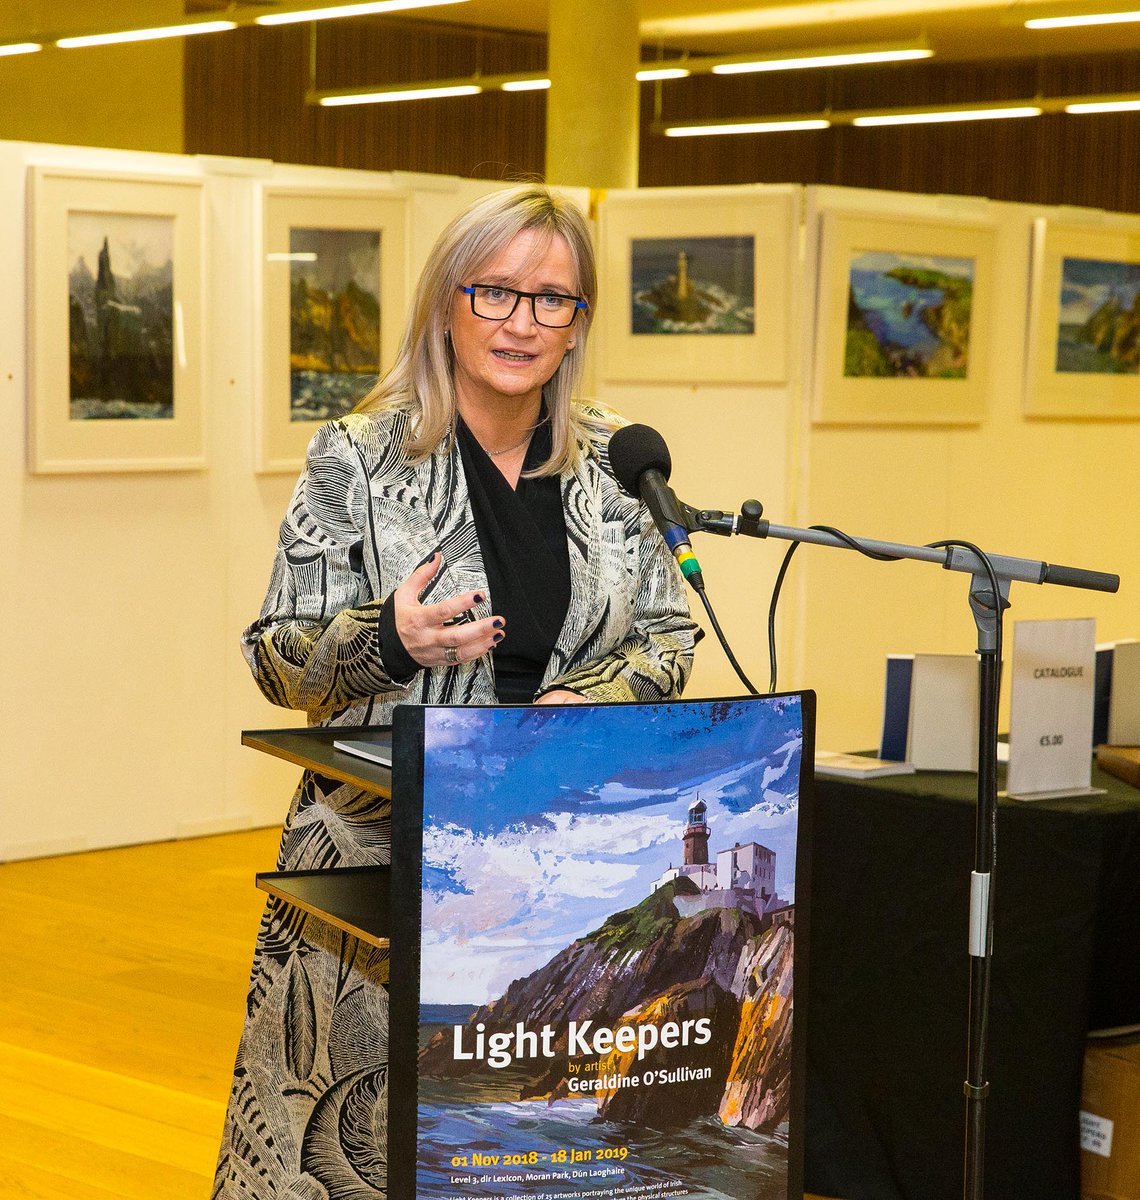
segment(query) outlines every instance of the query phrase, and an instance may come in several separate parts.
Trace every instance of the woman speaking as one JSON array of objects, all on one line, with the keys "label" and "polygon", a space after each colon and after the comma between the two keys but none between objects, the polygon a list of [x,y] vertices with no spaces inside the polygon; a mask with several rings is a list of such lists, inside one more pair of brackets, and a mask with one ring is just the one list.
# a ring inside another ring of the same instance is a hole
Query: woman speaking
[{"label": "woman speaking", "polygon": [[[395,704],[534,704],[665,700],[679,696],[690,670],[695,636],[679,571],[642,504],[621,492],[610,471],[606,446],[620,419],[610,411],[574,399],[597,294],[594,256],[586,222],[576,207],[544,188],[530,187],[485,197],[452,221],[435,246],[421,275],[395,365],[354,412],[319,429],[284,519],[262,615],[243,635],[244,651],[261,691],[274,703],[306,711],[312,724],[388,724]],[[307,1200],[383,1195],[386,1184],[387,955],[272,899],[262,921],[213,1197]],[[389,800],[306,772],[287,815],[277,867],[286,870],[383,864],[389,855]]]}]

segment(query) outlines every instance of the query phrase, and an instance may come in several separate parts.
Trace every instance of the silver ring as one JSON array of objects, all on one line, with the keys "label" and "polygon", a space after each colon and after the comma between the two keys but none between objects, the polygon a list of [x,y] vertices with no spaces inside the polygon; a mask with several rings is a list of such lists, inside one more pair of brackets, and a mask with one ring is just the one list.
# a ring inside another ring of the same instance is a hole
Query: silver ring
[{"label": "silver ring", "polygon": [[445,647],[444,654],[445,662],[450,665],[454,665],[458,663],[459,659],[458,651],[455,646],[450,645]]}]

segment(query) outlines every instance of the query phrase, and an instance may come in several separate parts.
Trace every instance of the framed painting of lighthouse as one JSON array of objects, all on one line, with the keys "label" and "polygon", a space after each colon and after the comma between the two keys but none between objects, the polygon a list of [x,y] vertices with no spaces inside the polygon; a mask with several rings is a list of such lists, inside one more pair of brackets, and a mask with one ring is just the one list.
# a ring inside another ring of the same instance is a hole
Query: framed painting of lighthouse
[{"label": "framed painting of lighthouse", "polygon": [[789,321],[799,189],[781,186],[750,185],[701,189],[653,189],[608,193],[598,210],[601,234],[599,324],[603,378],[616,382],[781,383],[787,376]]},{"label": "framed painting of lighthouse", "polygon": [[661,704],[510,708],[399,708],[394,729],[391,962],[388,1103],[388,1192],[393,1200],[546,1196],[551,1200],[578,1200],[589,1193],[619,1200],[689,1196],[720,1200],[788,1200],[802,1197],[803,1029],[794,1007],[805,986],[813,696],[796,693],[756,698]]},{"label": "framed painting of lighthouse", "polygon": [[1031,298],[1026,364],[1025,411],[1030,416],[1078,419],[1140,419],[1140,222],[1131,217],[1092,213],[1088,225],[1039,218],[1034,223]]},{"label": "framed painting of lighthouse", "polygon": [[195,178],[115,176],[33,166],[29,174],[29,468],[36,473],[112,472],[198,469],[204,466],[201,381],[203,311],[201,185]]}]

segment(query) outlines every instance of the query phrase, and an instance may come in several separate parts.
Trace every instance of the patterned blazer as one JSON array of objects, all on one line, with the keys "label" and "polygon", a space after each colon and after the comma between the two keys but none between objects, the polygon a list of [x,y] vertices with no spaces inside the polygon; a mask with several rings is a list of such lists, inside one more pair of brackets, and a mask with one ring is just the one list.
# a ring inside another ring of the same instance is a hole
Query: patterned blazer
[{"label": "patterned blazer", "polygon": [[[381,603],[422,562],[439,550],[444,561],[423,599],[430,603],[476,590],[485,597],[472,619],[494,612],[457,443],[452,437],[423,462],[410,465],[401,450],[409,418],[402,412],[356,413],[324,425],[315,436],[282,526],[268,591],[260,616],[243,634],[243,650],[262,692],[276,704],[307,711],[311,724],[388,724],[395,703],[495,704],[491,656],[455,666],[422,669],[407,683],[397,683],[386,672],[380,653],[378,618]],[[594,701],[665,700],[679,695],[689,675],[696,636],[679,570],[643,505],[621,492],[608,465],[608,439],[623,419],[599,405],[578,407],[588,434],[579,465],[561,478],[571,571],[571,601],[541,688],[568,687]]]}]

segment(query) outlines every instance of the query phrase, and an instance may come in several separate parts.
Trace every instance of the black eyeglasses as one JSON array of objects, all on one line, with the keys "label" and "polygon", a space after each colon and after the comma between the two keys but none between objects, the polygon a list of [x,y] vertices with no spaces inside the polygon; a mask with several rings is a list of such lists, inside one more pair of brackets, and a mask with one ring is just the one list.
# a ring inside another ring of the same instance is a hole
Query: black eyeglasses
[{"label": "black eyeglasses", "polygon": [[514,312],[521,298],[529,298],[535,322],[545,327],[560,328],[571,325],[575,319],[578,311],[588,307],[587,302],[576,297],[552,292],[528,292],[496,285],[475,284],[470,286],[460,285],[458,289],[469,296],[473,314],[483,319],[501,321],[508,319]]}]

